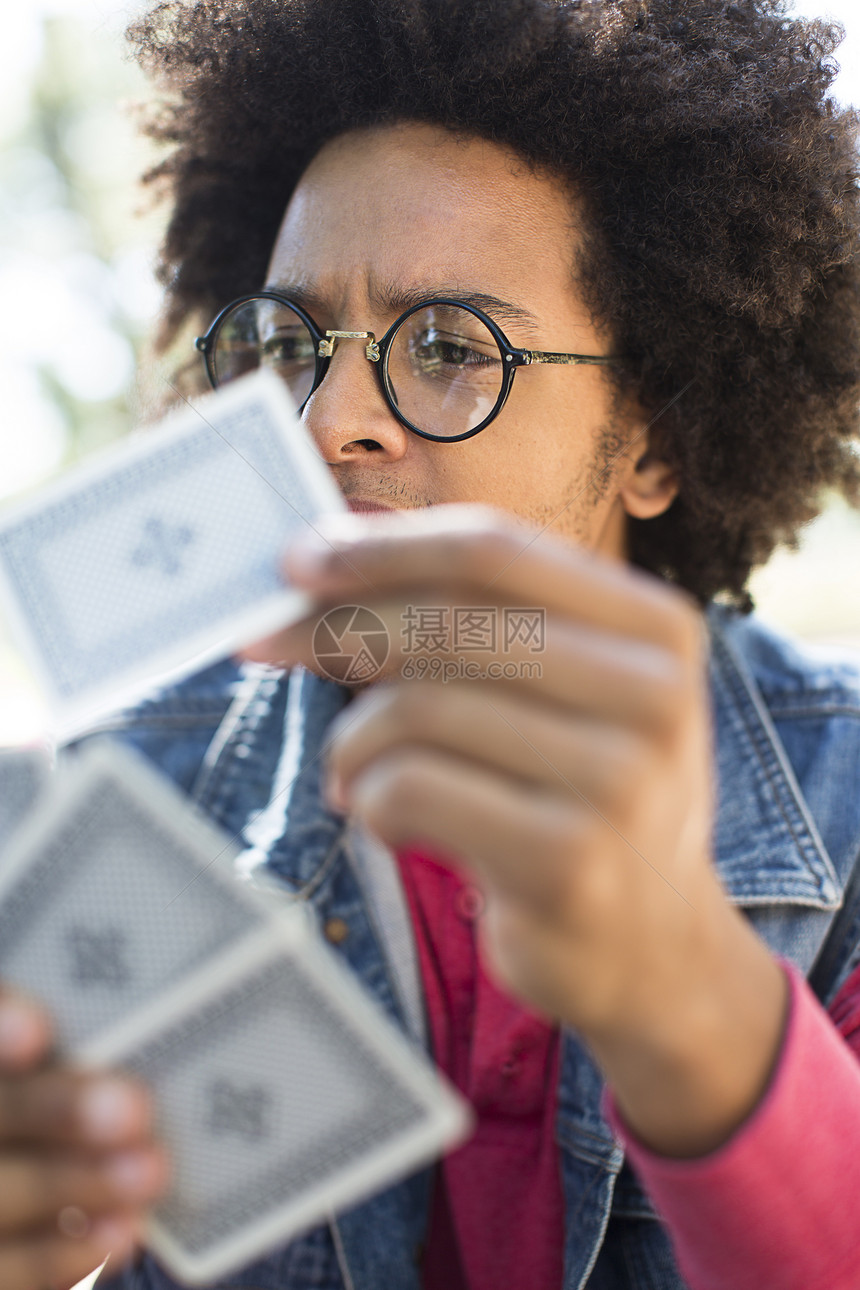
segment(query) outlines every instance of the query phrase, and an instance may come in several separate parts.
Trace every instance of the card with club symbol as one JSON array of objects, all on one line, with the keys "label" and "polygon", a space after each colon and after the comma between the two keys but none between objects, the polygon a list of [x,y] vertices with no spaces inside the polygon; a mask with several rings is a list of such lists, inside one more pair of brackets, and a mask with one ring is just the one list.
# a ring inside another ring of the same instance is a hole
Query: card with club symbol
[{"label": "card with club symbol", "polygon": [[238,846],[142,757],[116,741],[100,738],[60,763],[51,791],[16,832],[0,864],[0,981],[25,990],[42,1001],[54,1017],[59,1047],[70,1052],[175,985],[242,939],[253,936],[267,916],[271,904],[233,873]]},{"label": "card with club symbol", "polygon": [[403,1037],[319,934],[308,909],[258,891],[235,876],[236,845],[138,753],[102,737],[61,761],[52,790],[16,833],[0,868],[0,978],[41,1000],[55,1021],[59,1053],[85,1066],[125,1068],[138,1075],[153,1091],[159,1130],[172,1156],[172,1182],[150,1222],[149,1245],[169,1270],[183,1282],[211,1281],[247,1264],[343,1207],[354,1205],[461,1141],[473,1126],[470,1108],[421,1053]]},{"label": "card with club symbol", "polygon": [[342,496],[293,408],[283,383],[263,370],[239,380],[115,446],[0,518],[0,601],[56,715],[58,729],[67,735],[96,714],[137,693],[155,678],[188,671],[268,633],[308,610],[305,596],[284,584],[281,559],[289,542],[313,526],[323,513],[346,510]]},{"label": "card with club symbol", "polygon": [[150,1219],[147,1245],[182,1282],[208,1284],[245,1265],[343,1208],[353,1206],[463,1141],[474,1125],[470,1107],[393,1026],[304,918],[295,911],[250,944],[246,941],[172,995],[169,1008],[156,1005],[80,1051],[82,1061],[120,1065],[145,1081],[154,1092],[158,1127],[173,1152],[172,1184]]}]

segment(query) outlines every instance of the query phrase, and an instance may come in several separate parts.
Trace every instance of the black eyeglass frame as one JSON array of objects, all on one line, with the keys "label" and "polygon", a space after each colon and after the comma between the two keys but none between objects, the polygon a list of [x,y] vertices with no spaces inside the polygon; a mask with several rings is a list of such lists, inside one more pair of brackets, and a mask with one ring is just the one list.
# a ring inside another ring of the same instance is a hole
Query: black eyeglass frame
[{"label": "black eyeglass frame", "polygon": [[[236,308],[255,300],[271,300],[294,311],[311,333],[315,344],[315,373],[310,391],[299,409],[300,414],[326,376],[338,339],[366,339],[365,352],[367,359],[377,365],[378,380],[385,402],[397,420],[412,432],[427,440],[443,443],[461,442],[477,435],[501,412],[509,396],[517,368],[537,364],[570,365],[616,365],[624,361],[618,355],[599,356],[520,349],[512,346],[497,324],[478,307],[452,298],[434,297],[413,305],[398,317],[378,342],[373,333],[330,330],[323,333],[306,311],[283,294],[267,289],[237,297],[219,312],[205,333],[194,341],[195,348],[201,353],[208,379],[213,389],[219,388],[214,366],[214,351],[220,329],[226,319]],[[388,360],[391,345],[399,329],[410,316],[426,308],[439,305],[459,308],[469,312],[484,324],[495,340],[502,358],[502,381],[499,395],[493,408],[479,425],[459,435],[439,436],[423,430],[408,420],[398,408],[389,387]]]}]

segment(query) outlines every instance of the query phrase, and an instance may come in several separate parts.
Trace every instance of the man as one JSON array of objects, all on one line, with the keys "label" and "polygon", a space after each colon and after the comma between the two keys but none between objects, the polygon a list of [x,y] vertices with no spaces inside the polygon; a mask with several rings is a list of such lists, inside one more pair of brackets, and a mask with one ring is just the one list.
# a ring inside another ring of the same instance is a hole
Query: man
[{"label": "man", "polygon": [[[815,512],[827,485],[857,497],[858,221],[853,119],[825,102],[832,37],[761,4],[516,2],[201,2],[158,9],[134,29],[144,63],[166,74],[173,98],[152,127],[173,149],[154,175],[171,185],[174,210],[165,245],[166,343],[189,321],[213,322],[199,344],[214,384],[262,361],[280,371],[303,407],[304,422],[354,510],[407,512],[339,526],[286,556],[291,577],[314,594],[317,612],[247,655],[294,671],[217,666],[111,724],[163,766],[319,916],[321,928],[398,1022],[423,1040],[480,1111],[473,1142],[227,1281],[231,1287],[621,1287],[856,1286],[860,1264],[849,1199],[857,1182],[860,1070],[849,1046],[860,924],[852,875],[860,841],[860,680],[853,665],[816,661],[746,616],[748,572]],[[11,999],[1,1013],[0,1283],[12,1290],[69,1284],[112,1248],[117,1269],[165,1172],[141,1095],[114,1077],[88,1080],[41,1064],[49,1026]],[[426,681],[407,680],[408,615],[433,612],[447,632],[457,608],[544,611],[544,648],[516,635],[492,645],[481,676],[467,672],[453,637],[436,633]],[[358,695],[320,676],[312,639],[322,613],[359,604],[383,619],[392,647],[381,681]],[[162,1290],[174,1283],[142,1252],[115,1285]],[[804,1177],[790,1176],[801,1149],[809,1152]]]}]

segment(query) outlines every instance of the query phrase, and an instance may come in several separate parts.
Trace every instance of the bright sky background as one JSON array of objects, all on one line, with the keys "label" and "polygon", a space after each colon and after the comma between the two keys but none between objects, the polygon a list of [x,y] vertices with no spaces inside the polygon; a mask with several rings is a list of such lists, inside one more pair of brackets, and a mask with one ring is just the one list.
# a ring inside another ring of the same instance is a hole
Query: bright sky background
[{"label": "bright sky background", "polygon": [[[47,13],[71,13],[92,24],[94,29],[107,30],[116,35],[117,41],[121,45],[121,33],[128,18],[145,6],[133,3],[118,3],[114,0],[19,0],[14,4],[7,5],[4,15],[4,41],[0,50],[0,85],[26,75],[38,52],[38,29],[42,16]],[[856,0],[807,0],[792,5],[791,12],[809,16],[831,17],[845,25],[847,35],[839,56],[841,71],[837,92],[842,101],[857,101],[860,97],[857,88],[860,84],[860,17]]]},{"label": "bright sky background", "polygon": [[[108,31],[116,38],[118,50],[122,47],[121,33],[129,17],[145,6],[133,3],[118,3],[114,0],[19,0],[6,6],[4,16],[4,40],[0,46],[0,113],[5,108],[7,100],[14,95],[14,85],[26,77],[38,54],[40,22],[44,14],[65,13],[74,14],[101,31]],[[806,0],[792,6],[791,12],[811,16],[831,17],[842,23],[847,33],[838,57],[841,69],[836,89],[837,95],[843,102],[860,102],[860,14],[856,0]]]}]

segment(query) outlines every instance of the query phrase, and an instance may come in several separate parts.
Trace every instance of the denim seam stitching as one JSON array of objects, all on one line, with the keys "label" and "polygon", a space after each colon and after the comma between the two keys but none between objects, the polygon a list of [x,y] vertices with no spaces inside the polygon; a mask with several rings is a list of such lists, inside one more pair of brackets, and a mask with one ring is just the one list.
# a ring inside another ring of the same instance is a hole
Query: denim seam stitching
[{"label": "denim seam stitching", "polygon": [[[782,757],[774,740],[779,738],[775,731],[771,734],[767,727],[771,719],[763,703],[759,705],[752,687],[756,682],[750,676],[749,684],[728,642],[720,635],[715,635],[714,643],[729,666],[723,668],[723,676],[733,693],[737,709],[747,735],[774,794],[780,815],[807,866],[809,874],[820,890],[822,880],[811,860],[809,842],[814,843],[811,854],[823,865],[825,873],[838,891],[839,879],[813,820],[806,818],[801,806],[802,794],[787,759]],[[798,831],[786,808],[784,797],[786,790],[791,794],[793,807],[809,835],[808,842]],[[743,699],[751,705],[759,721],[758,729],[750,720]]]},{"label": "denim seam stitching", "polygon": [[342,848],[344,833],[344,828],[342,826],[317,869],[304,885],[295,890],[295,900],[309,900],[313,894],[322,884],[329,875],[330,871],[335,868],[339,852]]},{"label": "denim seam stitching", "polygon": [[349,1267],[336,1215],[331,1214],[327,1217],[332,1236],[338,1266],[344,1282],[344,1290],[355,1290],[354,1282]]},{"label": "denim seam stitching", "polygon": [[790,720],[798,717],[811,718],[826,716],[842,716],[860,719],[860,706],[832,703],[828,703],[817,705],[810,705],[805,698],[803,704],[798,707],[773,705],[769,709],[772,720]]},{"label": "denim seam stitching", "polygon": [[[193,786],[191,795],[203,806],[208,806],[219,796],[232,768],[235,746],[243,732],[249,709],[258,697],[267,678],[250,679],[234,698],[226,712],[205,754]],[[211,761],[208,760],[213,749]]]}]

